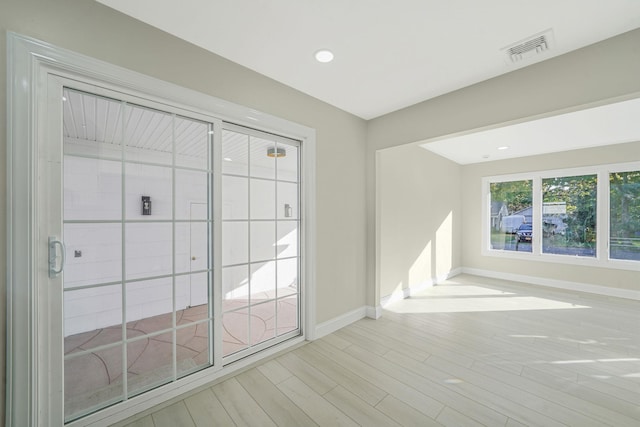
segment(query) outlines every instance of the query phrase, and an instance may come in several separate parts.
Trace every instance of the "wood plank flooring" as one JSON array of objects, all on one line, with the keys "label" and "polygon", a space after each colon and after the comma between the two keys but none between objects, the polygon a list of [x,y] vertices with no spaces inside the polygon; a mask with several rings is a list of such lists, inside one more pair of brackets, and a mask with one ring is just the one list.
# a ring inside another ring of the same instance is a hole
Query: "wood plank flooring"
[{"label": "wood plank flooring", "polygon": [[462,275],[387,308],[379,320],[364,319],[321,339],[296,349],[136,420],[131,419],[118,425],[131,427],[196,426],[426,426],[640,426],[640,302]]}]

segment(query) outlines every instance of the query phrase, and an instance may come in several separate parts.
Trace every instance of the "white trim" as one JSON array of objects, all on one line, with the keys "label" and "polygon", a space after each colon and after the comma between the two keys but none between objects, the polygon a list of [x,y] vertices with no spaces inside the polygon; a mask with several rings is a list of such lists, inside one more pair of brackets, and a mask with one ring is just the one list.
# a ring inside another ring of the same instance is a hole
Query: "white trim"
[{"label": "white trim", "polygon": [[380,306],[384,308],[393,303],[410,297],[417,294],[446,280],[456,276],[462,273],[462,268],[456,268],[443,275],[431,279],[420,284],[399,290],[389,295],[382,297],[380,301]]},{"label": "white trim", "polygon": [[237,362],[221,371],[213,369],[202,371],[168,385],[83,418],[67,425],[108,425],[160,403],[168,398],[191,389],[299,342],[305,338],[314,339],[315,327],[316,148],[316,133],[314,129],[107,63],[8,31],[7,36],[7,267],[7,394],[6,421],[8,426],[34,426],[57,425],[62,421],[47,417],[50,402],[48,396],[58,393],[48,381],[42,381],[51,370],[37,362],[47,354],[47,342],[40,342],[38,327],[46,324],[48,314],[39,312],[37,308],[47,301],[40,293],[37,280],[40,269],[42,246],[38,244],[38,199],[37,189],[39,144],[46,134],[39,126],[39,102],[46,94],[46,77],[55,74],[69,78],[96,82],[108,89],[118,89],[160,103],[170,103],[181,109],[250,127],[261,129],[301,141],[303,209],[301,250],[304,263],[301,274],[303,278],[302,328],[303,336],[273,347],[258,355]]},{"label": "white trim", "polygon": [[302,288],[305,301],[302,308],[301,318],[303,335],[308,340],[314,340],[316,328],[316,246],[317,238],[316,215],[316,197],[317,193],[316,180],[316,142],[314,130],[301,147],[301,165],[302,173],[300,186],[302,193],[306,195],[300,201],[300,219],[304,231],[301,235],[300,246],[300,256],[304,261],[301,266],[301,275],[304,279]]},{"label": "white trim", "polygon": [[614,288],[606,286],[567,281],[524,275],[472,268],[465,267],[461,270],[465,274],[512,281],[527,283],[535,285],[588,293],[612,297],[622,298],[634,300],[640,300],[640,290],[633,290]]},{"label": "white trim", "polygon": [[[374,239],[373,267],[372,265],[368,273],[373,273],[374,289],[373,296],[373,304],[377,303],[381,297],[382,257],[382,225],[383,221],[382,178],[382,155],[379,149],[374,154],[374,180],[375,178],[373,201],[375,210],[373,219],[374,223],[373,232],[374,236],[367,236],[367,245],[371,246],[370,240]],[[380,317],[381,313],[376,306],[376,319]]]},{"label": "white trim", "polygon": [[319,339],[353,323],[367,316],[368,308],[364,306],[346,313],[325,322],[318,324],[315,330],[315,339]]}]

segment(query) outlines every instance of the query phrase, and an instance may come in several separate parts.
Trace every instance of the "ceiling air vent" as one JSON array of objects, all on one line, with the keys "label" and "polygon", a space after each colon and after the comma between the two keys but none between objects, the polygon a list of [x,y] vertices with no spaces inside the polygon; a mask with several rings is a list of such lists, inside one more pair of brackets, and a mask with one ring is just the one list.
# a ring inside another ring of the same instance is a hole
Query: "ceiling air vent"
[{"label": "ceiling air vent", "polygon": [[539,55],[551,49],[554,41],[553,38],[553,31],[550,29],[538,34],[537,34],[515,44],[502,49],[506,55],[505,61],[510,64],[518,63]]}]

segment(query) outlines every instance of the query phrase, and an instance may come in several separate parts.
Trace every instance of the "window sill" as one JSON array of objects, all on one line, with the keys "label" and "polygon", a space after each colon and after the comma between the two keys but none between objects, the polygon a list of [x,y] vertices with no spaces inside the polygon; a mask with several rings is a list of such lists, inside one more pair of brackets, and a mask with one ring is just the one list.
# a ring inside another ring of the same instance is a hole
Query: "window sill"
[{"label": "window sill", "polygon": [[529,252],[523,252],[507,251],[491,249],[484,249],[481,254],[485,256],[524,261],[528,261],[552,263],[610,269],[636,271],[640,271],[640,261],[609,259],[598,257],[586,257],[574,255],[566,255],[542,253],[537,254]]}]

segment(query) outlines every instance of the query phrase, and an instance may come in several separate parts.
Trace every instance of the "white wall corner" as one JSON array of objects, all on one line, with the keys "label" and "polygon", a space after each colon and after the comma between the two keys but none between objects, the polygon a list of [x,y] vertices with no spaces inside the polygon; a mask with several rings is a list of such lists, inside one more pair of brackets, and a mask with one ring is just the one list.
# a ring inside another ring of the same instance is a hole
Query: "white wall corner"
[{"label": "white wall corner", "polygon": [[374,307],[372,306],[367,306],[366,309],[366,316],[367,318],[376,319],[380,318],[382,314],[382,305],[378,305]]},{"label": "white wall corner", "polygon": [[309,340],[319,339],[353,323],[365,317],[368,317],[368,311],[369,307],[364,306],[339,316],[335,318],[321,323],[316,326],[312,339],[310,336]]},{"label": "white wall corner", "polygon": [[589,293],[611,297],[615,297],[636,300],[640,300],[640,291],[615,288],[599,285],[589,284],[532,276],[515,274],[489,270],[463,267],[462,272],[466,274],[498,279],[520,282],[541,286],[556,288],[566,290]]}]

